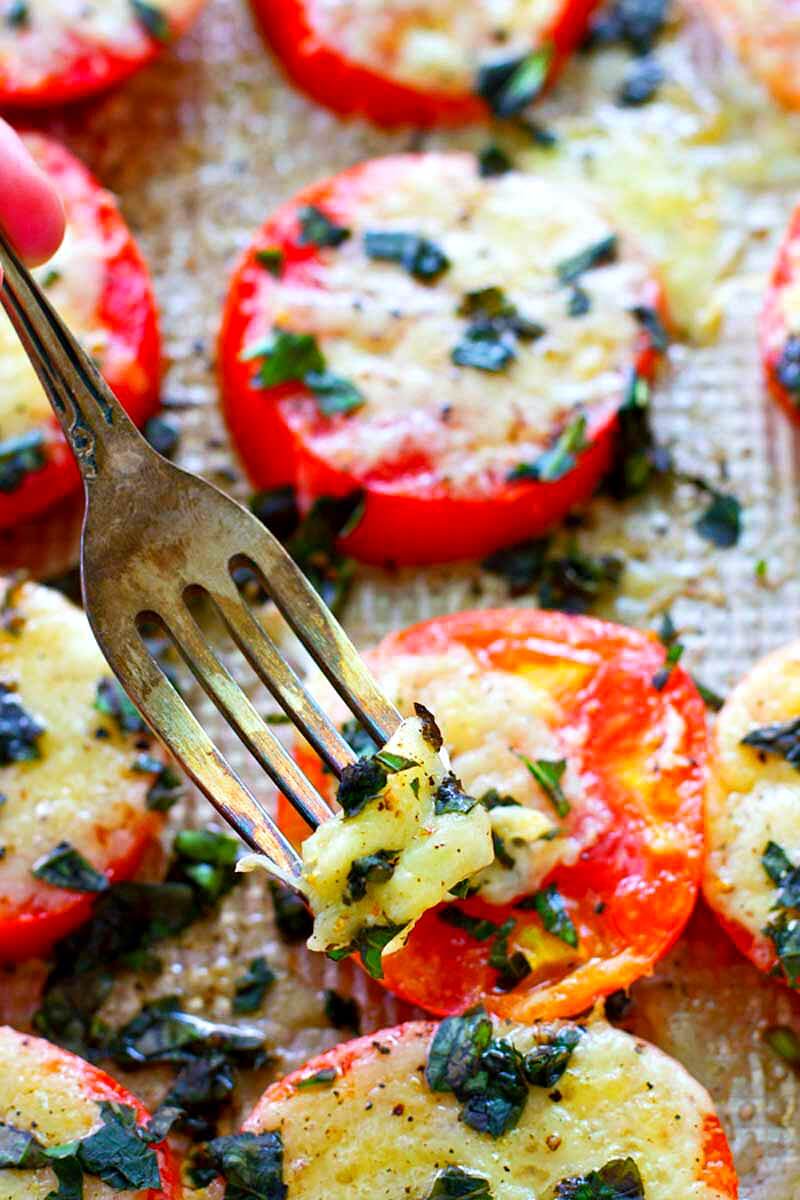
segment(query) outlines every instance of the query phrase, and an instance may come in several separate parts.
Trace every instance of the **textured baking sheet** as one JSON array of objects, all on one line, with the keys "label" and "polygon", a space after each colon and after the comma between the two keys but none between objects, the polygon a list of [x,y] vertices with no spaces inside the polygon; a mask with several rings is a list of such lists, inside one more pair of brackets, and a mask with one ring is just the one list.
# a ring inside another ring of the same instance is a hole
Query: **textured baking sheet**
[{"label": "textured baking sheet", "polygon": [[[583,548],[621,552],[629,564],[622,587],[603,612],[646,627],[669,605],[687,643],[687,661],[705,682],[723,691],[754,658],[797,633],[800,610],[797,436],[762,395],[754,330],[766,273],[800,179],[800,123],[781,114],[721,50],[687,2],[662,53],[671,77],[658,104],[620,114],[611,98],[626,61],[616,51],[576,61],[541,116],[564,136],[558,152],[512,147],[529,169],[588,175],[626,215],[664,270],[678,319],[686,330],[656,401],[659,433],[674,443],[679,463],[736,493],[744,505],[745,534],[735,551],[710,548],[692,529],[703,500],[688,484],[656,493],[633,506],[594,502],[578,535]],[[369,156],[423,144],[414,133],[385,134],[339,120],[308,103],[284,83],[253,28],[245,0],[211,0],[196,28],[167,58],[118,93],[44,124],[71,145],[116,194],[150,261],[161,306],[167,359],[164,399],[183,427],[181,462],[242,496],[247,493],[216,408],[213,341],[228,274],[234,259],[271,208],[305,182]],[[762,1042],[765,1027],[800,1021],[800,1004],[738,958],[703,910],[655,977],[636,986],[629,1026],[674,1054],[710,1088],[733,1143],[745,1200],[800,1200],[799,1081]],[[264,882],[251,876],[203,926],[190,930],[164,953],[167,968],[155,982],[122,978],[104,1015],[118,1022],[155,994],[180,994],[189,1009],[228,1019],[233,982],[251,956],[264,952],[281,976],[259,1020],[274,1055],[274,1066],[245,1081],[239,1108],[245,1110],[265,1081],[340,1038],[323,1016],[322,987],[333,986],[359,996],[365,1031],[401,1019],[408,1012],[344,964],[338,967],[285,946],[274,936]],[[390,629],[435,613],[506,601],[503,583],[466,566],[426,571],[361,571],[345,620],[360,645]],[[67,512],[0,544],[3,566],[34,558],[39,574],[60,569],[74,554],[75,513]],[[45,968],[31,964],[0,977],[0,1017],[26,1024]],[[244,756],[206,701],[196,700],[207,726],[246,775]],[[154,1070],[126,1077],[145,1099],[156,1103],[168,1077]],[[482,145],[485,130],[425,138],[426,145]],[[172,814],[172,826],[209,817],[204,801],[194,798]],[[765,580],[754,572],[762,558],[768,564]]]}]

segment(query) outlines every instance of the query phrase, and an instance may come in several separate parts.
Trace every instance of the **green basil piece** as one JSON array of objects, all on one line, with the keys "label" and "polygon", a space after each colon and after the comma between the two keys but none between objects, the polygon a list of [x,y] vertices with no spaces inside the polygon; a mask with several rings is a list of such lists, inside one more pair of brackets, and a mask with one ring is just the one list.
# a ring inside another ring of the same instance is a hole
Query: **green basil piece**
[{"label": "green basil piece", "polygon": [[85,1173],[95,1176],[116,1190],[160,1188],[161,1182],[157,1155],[142,1137],[138,1129],[134,1110],[128,1106],[104,1101],[100,1105],[103,1126],[78,1144],[76,1158]]},{"label": "green basil piece", "polygon": [[712,498],[706,510],[695,523],[694,529],[701,537],[722,549],[731,548],[738,544],[742,530],[742,507],[740,502],[735,496],[712,490]]},{"label": "green basil piece", "polygon": [[441,1170],[437,1175],[432,1188],[428,1195],[427,1200],[494,1200],[489,1185],[489,1181],[483,1177],[471,1173],[457,1166],[450,1166]]},{"label": "green basil piece", "polygon": [[434,796],[434,810],[437,816],[447,813],[469,813],[479,801],[465,793],[459,781],[451,771],[440,783]]},{"label": "green basil piece", "polygon": [[249,964],[246,973],[235,982],[235,994],[232,1005],[233,1012],[237,1014],[244,1014],[256,1012],[262,1008],[266,994],[278,977],[269,965],[265,957],[260,956],[253,959]]},{"label": "green basil piece", "polygon": [[29,475],[43,469],[47,464],[45,435],[40,431],[36,430],[16,436],[0,443],[0,492],[7,494],[15,492]]},{"label": "green basil piece", "polygon": [[564,1179],[555,1187],[555,1200],[644,1200],[645,1196],[644,1186],[636,1162],[630,1158],[612,1160],[596,1171],[592,1171],[583,1176]]},{"label": "green basil piece", "polygon": [[754,729],[741,739],[742,744],[766,754],[772,754],[783,758],[793,767],[800,771],[800,718],[796,718],[784,723],[777,723]]},{"label": "green basil piece", "polygon": [[556,267],[556,274],[561,284],[574,284],[587,272],[598,267],[612,263],[616,261],[618,252],[618,238],[616,234],[612,234],[588,246],[571,257],[560,262]]},{"label": "green basil piece", "polygon": [[225,1200],[286,1200],[288,1190],[283,1180],[283,1142],[279,1132],[270,1132],[264,1134],[242,1133],[216,1138],[205,1147],[205,1153],[226,1182]]},{"label": "green basil piece", "polygon": [[486,64],[479,69],[475,85],[475,92],[484,99],[494,114],[499,117],[508,118],[518,114],[540,95],[547,81],[554,54],[554,47],[547,45],[522,56]]},{"label": "green basil piece", "polygon": [[565,818],[571,812],[571,806],[563,792],[561,782],[567,766],[566,760],[548,760],[544,759],[532,760],[520,752],[518,756],[523,762],[529,772],[545,793],[560,818]]},{"label": "green basil piece", "polygon": [[304,382],[314,395],[319,411],[325,416],[333,416],[353,412],[364,406],[366,399],[361,391],[349,380],[326,370],[308,372],[304,378]]},{"label": "green basil piece", "polygon": [[147,0],[130,0],[131,7],[136,18],[150,36],[155,40],[164,44],[168,43],[172,36],[171,26],[167,17],[161,9]]},{"label": "green basil piece", "polygon": [[106,876],[98,871],[68,842],[62,841],[51,851],[39,859],[32,868],[32,874],[37,878],[53,886],[67,890],[85,893],[99,893],[107,890],[109,886]]},{"label": "green basil piece", "polygon": [[367,231],[364,236],[364,249],[367,256],[375,260],[391,262],[400,265],[415,278],[423,282],[430,283],[439,278],[451,265],[445,253],[435,243],[424,237],[415,233],[396,231]]},{"label": "green basil piece", "polygon": [[584,415],[580,413],[563,431],[552,446],[541,454],[533,463],[521,463],[508,474],[509,481],[528,480],[550,483],[559,481],[571,472],[577,464],[577,455],[589,447],[586,435],[587,421]]},{"label": "green basil piece", "polygon": [[121,733],[142,733],[147,732],[146,724],[118,681],[112,677],[107,677],[100,680],[97,686],[94,706],[96,710],[114,720]]},{"label": "green basil piece", "polygon": [[574,948],[578,947],[578,936],[576,928],[568,912],[563,898],[558,891],[555,884],[552,884],[532,897],[518,903],[517,907],[522,908],[533,907],[539,915],[546,930]]},{"label": "green basil piece", "polygon": [[351,230],[337,223],[317,206],[308,205],[301,208],[298,212],[298,219],[300,227],[299,241],[301,245],[313,245],[320,248],[332,247],[336,248],[351,237]]},{"label": "green basil piece", "polygon": [[392,878],[399,856],[399,851],[380,850],[354,860],[350,866],[342,902],[349,905],[366,897],[367,883],[386,883]]},{"label": "green basil piece", "polygon": [[31,761],[41,758],[39,740],[46,730],[44,724],[25,709],[18,695],[12,688],[0,683],[0,765],[3,766],[18,762]]},{"label": "green basil piece", "polygon": [[552,1088],[559,1082],[568,1067],[571,1057],[581,1038],[582,1032],[578,1026],[565,1026],[546,1041],[538,1044],[535,1048],[524,1055],[523,1070],[527,1081],[533,1086],[543,1088]]},{"label": "green basil piece", "polygon": [[263,266],[272,276],[277,278],[281,275],[283,268],[285,256],[283,250],[277,247],[267,247],[256,251],[254,256],[259,265]]},{"label": "green basil piece", "polygon": [[293,1085],[299,1090],[320,1086],[329,1086],[338,1078],[338,1070],[334,1067],[324,1068],[311,1075],[303,1077]]}]

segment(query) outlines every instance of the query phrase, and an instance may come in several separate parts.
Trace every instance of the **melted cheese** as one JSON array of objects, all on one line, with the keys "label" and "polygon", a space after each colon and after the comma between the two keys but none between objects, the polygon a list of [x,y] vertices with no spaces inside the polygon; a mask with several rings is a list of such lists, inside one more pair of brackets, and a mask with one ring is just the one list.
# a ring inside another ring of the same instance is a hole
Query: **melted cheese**
[{"label": "melted cheese", "polygon": [[[328,464],[366,476],[379,465],[416,456],[429,461],[419,480],[426,488],[436,483],[450,492],[495,489],[516,465],[535,460],[570,416],[608,412],[619,403],[632,362],[639,326],[629,310],[641,301],[649,275],[643,260],[622,242],[617,262],[585,272],[580,282],[591,299],[590,312],[577,318],[567,315],[571,289],[558,284],[556,266],[616,232],[583,185],[544,181],[537,176],[512,173],[495,180],[480,180],[472,156],[441,154],[406,160],[390,184],[379,172],[372,183],[368,174],[356,200],[348,193],[347,221],[353,235],[336,250],[325,250],[313,286],[292,276],[271,289],[266,303],[272,325],[316,333],[331,370],[355,383],[367,400],[362,408],[314,433],[316,451]],[[466,293],[499,286],[523,316],[545,327],[543,337],[519,343],[517,359],[501,374],[453,365],[450,354],[462,338],[469,321],[457,311]],[[413,232],[430,238],[445,252],[452,265],[432,285],[417,281],[400,267],[367,259],[362,234],[372,230]],[[302,421],[313,421],[317,406],[311,397],[291,403]]]},{"label": "melted cheese", "polygon": [[[434,713],[442,731],[452,767],[469,794],[478,797],[492,789],[514,798],[538,819],[526,829],[526,844],[508,847],[516,863],[512,870],[497,862],[475,879],[489,903],[502,903],[535,890],[558,865],[573,865],[608,827],[609,813],[586,786],[573,761],[582,744],[580,730],[564,726],[562,709],[543,682],[529,675],[489,668],[461,644],[439,652],[413,655],[377,649],[369,659],[382,688],[404,714],[412,712],[415,701],[423,704]],[[558,818],[550,800],[532,776],[520,754],[531,760],[567,761],[560,785],[571,810],[565,819]],[[346,720],[346,711],[327,683],[315,676],[311,686],[328,712],[339,722]],[[514,836],[512,824],[525,819],[506,807],[491,812],[492,825],[502,836]]]},{"label": "melted cheese", "polygon": [[[414,717],[404,722],[386,746],[386,750],[418,765],[389,776],[386,789],[354,816],[339,815],[321,825],[302,845],[304,883],[316,922],[309,947],[324,951],[348,945],[365,926],[409,926],[425,912],[449,896],[452,887],[492,862],[493,852],[489,816],[480,804],[467,813],[434,813],[434,794],[447,773],[444,761],[423,737],[421,721]],[[367,883],[367,896],[350,904],[342,902],[352,862],[382,850],[390,850],[398,856],[393,875],[386,883]],[[398,949],[404,938],[398,938],[386,950]]]},{"label": "melted cheese", "polygon": [[[56,592],[30,584],[12,590],[14,612],[23,616],[24,624],[18,635],[0,628],[0,682],[13,686],[26,711],[44,723],[46,730],[38,742],[41,759],[0,766],[0,790],[6,799],[0,808],[0,844],[6,851],[0,863],[0,912],[22,906],[36,893],[38,906],[57,905],[65,894],[59,889],[46,887],[30,874],[35,861],[66,839],[99,870],[129,849],[132,837],[141,834],[146,795],[153,777],[131,771],[142,735],[121,734],[113,721],[94,710],[97,683],[110,674],[82,612]],[[109,735],[101,739],[94,735],[101,728]]]},{"label": "melted cheese", "polygon": [[472,91],[478,67],[488,61],[523,55],[542,42],[564,6],[563,0],[488,0],[482,3],[463,3],[455,0],[326,0],[315,0],[309,5],[311,25],[323,40],[335,46],[343,56],[399,83],[425,90],[459,94]]},{"label": "melted cheese", "polygon": [[800,772],[778,755],[764,754],[740,743],[743,737],[757,728],[800,718],[800,642],[795,642],[760,660],[730,695],[717,721],[712,769],[706,796],[706,831],[708,850],[704,887],[710,902],[718,911],[753,934],[757,941],[763,942],[762,929],[775,915],[772,907],[778,890],[760,861],[769,840],[778,843],[795,865],[800,865]]},{"label": "melted cheese", "polygon": [[[142,22],[136,17],[131,0],[28,0],[29,19],[24,25],[15,27],[4,20],[0,21],[0,77],[7,75],[17,86],[31,88],[70,68],[81,54],[107,52],[124,57],[137,57],[149,51],[152,41]],[[186,23],[197,6],[197,0],[156,0],[153,6],[166,16],[173,27],[180,27]]]},{"label": "melted cheese", "polygon": [[[702,1162],[704,1121],[713,1111],[709,1095],[680,1065],[653,1047],[599,1021],[587,1026],[556,1091],[532,1087],[518,1126],[496,1140],[473,1130],[458,1120],[459,1103],[451,1094],[431,1093],[422,1074],[429,1047],[429,1026],[411,1025],[376,1035],[332,1086],[290,1092],[270,1103],[268,1094],[246,1126],[252,1130],[280,1130],[285,1147],[284,1176],[292,1200],[317,1200],[321,1195],[346,1195],[354,1200],[398,1200],[428,1196],[439,1170],[455,1165],[488,1179],[494,1200],[546,1200],[562,1179],[596,1170],[613,1158],[633,1157],[641,1174],[647,1200],[713,1200],[723,1194],[699,1176]],[[556,1027],[500,1025],[496,1035],[508,1037],[524,1054]]]},{"label": "melted cheese", "polygon": [[[50,1147],[86,1137],[102,1125],[98,1103],[86,1095],[85,1065],[81,1060],[56,1049],[40,1039],[25,1036],[8,1027],[0,1027],[0,1121],[26,1131],[32,1131],[45,1146]],[[22,1171],[0,1169],[0,1199],[5,1200],[45,1200],[58,1187],[52,1170]],[[129,1200],[146,1195],[142,1192],[117,1191],[95,1178],[85,1180],[85,1200]]]}]

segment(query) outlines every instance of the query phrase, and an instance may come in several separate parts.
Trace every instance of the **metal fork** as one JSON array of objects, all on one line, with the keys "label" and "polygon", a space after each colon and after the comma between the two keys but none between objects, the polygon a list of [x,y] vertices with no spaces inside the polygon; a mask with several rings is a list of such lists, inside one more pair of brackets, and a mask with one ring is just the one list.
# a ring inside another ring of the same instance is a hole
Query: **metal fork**
[{"label": "metal fork", "polygon": [[198,592],[208,597],[246,659],[291,720],[337,777],[357,757],[284,659],[234,582],[234,571],[243,564],[253,570],[283,616],[355,716],[381,745],[394,733],[402,718],[381,692],[344,631],[275,537],[245,508],[207,482],[171,464],[152,449],[127,416],[88,355],[72,335],[0,231],[0,261],[5,277],[0,298],[45,389],[80,468],[87,501],[82,535],[81,568],[85,606],[94,634],[114,674],[151,728],[217,810],[251,848],[267,856],[283,875],[298,878],[302,861],[257,797],[241,780],[206,733],[149,650],[141,631],[144,622],[158,620],[207,694],[265,772],[313,828],[334,811],[305,776],[225,667],[191,612],[186,598]]}]

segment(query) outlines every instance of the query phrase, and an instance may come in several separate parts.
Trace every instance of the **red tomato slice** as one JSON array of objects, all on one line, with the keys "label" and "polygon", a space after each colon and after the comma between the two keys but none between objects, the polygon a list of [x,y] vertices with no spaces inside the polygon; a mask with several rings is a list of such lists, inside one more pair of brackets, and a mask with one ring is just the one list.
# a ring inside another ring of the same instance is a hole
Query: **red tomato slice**
[{"label": "red tomato slice", "polygon": [[[19,1129],[34,1132],[46,1147],[64,1144],[94,1131],[100,1124],[99,1105],[103,1102],[122,1104],[134,1110],[139,1126],[149,1121],[151,1114],[134,1095],[108,1075],[79,1057],[43,1040],[2,1025],[0,1029],[0,1122],[7,1122]],[[183,1194],[179,1167],[167,1143],[161,1142],[152,1147],[157,1154],[162,1188],[124,1193],[136,1200],[180,1200]],[[91,1195],[103,1200],[118,1193],[108,1185],[92,1180]],[[6,1171],[0,1167],[0,1193]],[[7,1171],[19,1178],[19,1172]]]},{"label": "red tomato slice", "polygon": [[762,313],[760,327],[761,352],[767,385],[771,394],[795,422],[800,422],[800,290],[800,204],[794,211],[775,263]]},{"label": "red tomato slice", "polygon": [[[659,357],[632,311],[643,306],[663,315],[662,291],[638,252],[575,185],[512,173],[500,179],[479,179],[474,158],[465,154],[426,154],[375,159],[306,189],[277,212],[262,229],[234,275],[223,319],[219,355],[224,408],[229,427],[252,480],[261,489],[296,484],[301,507],[308,508],[317,497],[364,490],[365,514],[342,544],[347,553],[368,562],[426,563],[482,556],[499,547],[544,533],[593,492],[609,467],[619,406],[634,370],[651,380]],[[301,378],[264,388],[258,378],[265,356],[245,357],[273,330],[313,335],[331,372],[356,384],[364,403],[351,411],[325,416]],[[493,373],[454,363],[451,356],[471,325],[458,310],[483,289],[499,291],[545,334],[518,342],[513,360]],[[434,279],[419,281],[402,267],[368,258],[362,233],[423,231],[453,261]],[[551,478],[513,476],[522,462],[538,461],[576,421],[580,412],[586,421],[584,443]],[[616,263],[599,262],[580,277],[580,289],[559,282],[557,267],[608,238],[621,246]],[[334,248],[308,244],[301,222],[310,206],[350,233]],[[569,315],[570,297],[584,293],[589,312]],[[264,251],[278,252],[278,277],[264,266]]]},{"label": "red tomato slice", "polygon": [[732,1200],[739,1192],[731,1151],[709,1095],[681,1065],[650,1044],[598,1021],[581,1027],[567,1025],[495,1026],[495,1035],[513,1043],[521,1055],[567,1030],[577,1033],[577,1043],[555,1093],[548,1087],[531,1086],[518,1122],[495,1140],[459,1119],[460,1104],[452,1094],[430,1092],[423,1073],[436,1025],[416,1021],[339,1045],[268,1088],[243,1126],[251,1133],[280,1132],[283,1148],[283,1179],[293,1200],[316,1200],[329,1180],[343,1181],[354,1200],[429,1195],[441,1168],[455,1166],[487,1182],[489,1195],[500,1197],[505,1189],[524,1195],[535,1175],[538,1195],[552,1195],[559,1182],[600,1169],[609,1158],[633,1158],[649,1200],[666,1200],[689,1192],[699,1200]]},{"label": "red tomato slice", "polygon": [[[24,709],[44,730],[35,741],[38,758],[0,765],[0,791],[4,796],[0,817],[0,962],[14,962],[46,954],[55,942],[89,919],[98,892],[66,889],[33,874],[35,866],[65,841],[111,883],[132,877],[163,824],[163,813],[148,808],[148,795],[165,757],[146,733],[122,731],[114,719],[96,710],[97,685],[111,676],[82,612],[57,592],[30,583],[2,589],[8,612],[21,622],[14,632],[0,630],[0,670]],[[58,658],[48,665],[55,646]],[[152,763],[140,762],[145,753]]]},{"label": "red tomato slice", "polygon": [[759,0],[758,5],[746,0],[702,0],[710,18],[725,40],[779,102],[789,108],[800,108],[800,30],[797,19],[797,7],[793,0]]},{"label": "red tomato slice", "polygon": [[[503,672],[536,682],[556,703],[558,728],[570,734],[563,755],[582,782],[582,798],[574,804],[563,831],[577,840],[577,858],[556,863],[535,890],[555,884],[579,935],[580,953],[546,960],[510,992],[497,992],[498,972],[488,963],[492,939],[478,941],[472,934],[440,920],[441,908],[427,912],[414,928],[404,949],[383,958],[384,985],[402,998],[440,1015],[462,1012],[479,1001],[506,1018],[523,1021],[573,1015],[649,972],[676,940],[693,910],[698,887],[702,854],[702,801],[707,743],[704,707],[688,674],[675,667],[660,691],[652,681],[665,664],[663,647],[650,635],[598,620],[552,612],[519,609],[469,612],[438,618],[389,636],[368,656],[379,680],[389,677],[400,656],[427,656],[467,650],[482,671]],[[516,923],[509,942],[509,952],[543,927],[538,914],[513,904],[490,905],[477,898],[457,903],[462,912],[500,924],[512,917]],[[297,756],[318,787],[332,795],[331,780],[306,746]],[[283,801],[278,818],[292,836],[301,831]],[[511,749],[536,759],[536,748],[516,740]],[[441,702],[437,713],[448,744],[448,712]],[[485,768],[480,774],[482,789],[493,785]],[[427,696],[402,695],[402,706]],[[452,686],[466,686],[459,676]]]},{"label": "red tomato slice", "polygon": [[[39,270],[40,279],[51,282],[53,302],[63,310],[64,300],[89,285],[81,275],[81,252],[92,258],[98,272],[97,303],[88,328],[74,328],[79,335],[95,334],[100,342],[98,354],[103,375],[133,420],[140,426],[157,409],[161,363],[161,349],[156,303],[146,265],[113,199],[70,152],[56,142],[35,133],[24,138],[35,158],[55,183],[63,199],[67,220],[67,242],[51,264]],[[41,390],[23,362],[21,372],[14,376],[0,410],[0,442],[10,438],[2,418],[33,401],[36,409],[24,433],[39,431],[44,437],[44,467],[26,473],[18,484],[0,492],[0,528],[12,527],[44,511],[79,487],[80,479],[77,466],[52,414],[42,412]],[[6,323],[3,330],[5,355],[23,356]],[[63,311],[68,321],[72,313]]]},{"label": "red tomato slice", "polygon": [[[553,52],[545,80],[552,84],[572,51],[581,43],[597,0],[555,0],[539,14],[527,18],[524,28],[508,30],[512,37],[502,42],[490,13],[479,4],[467,11],[455,0],[448,6],[439,4],[435,10],[420,2],[415,13],[411,5],[370,5],[360,0],[330,6],[315,0],[252,0],[266,37],[292,80],[313,99],[343,116],[362,116],[384,127],[409,124],[424,127],[462,124],[486,119],[490,108],[473,90],[480,65],[510,56],[497,53],[513,45],[520,56],[545,47]],[[455,59],[404,62],[402,47],[417,39],[455,52]]]},{"label": "red tomato slice", "polygon": [[201,8],[204,0],[149,0],[140,4],[125,0],[103,0],[102,4],[87,5],[77,0],[28,0],[26,16],[13,23],[4,17],[0,35],[0,106],[56,106],[92,95],[120,83],[156,58],[168,44],[183,34]]}]

